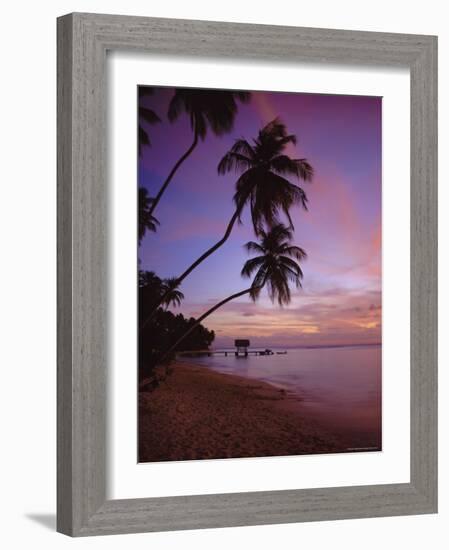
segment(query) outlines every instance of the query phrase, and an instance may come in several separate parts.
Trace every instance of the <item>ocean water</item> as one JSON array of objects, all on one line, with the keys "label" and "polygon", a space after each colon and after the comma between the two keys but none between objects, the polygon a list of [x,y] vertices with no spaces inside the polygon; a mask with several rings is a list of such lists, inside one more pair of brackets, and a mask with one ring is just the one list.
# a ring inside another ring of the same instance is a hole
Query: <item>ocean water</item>
[{"label": "ocean water", "polygon": [[332,431],[345,438],[347,445],[359,449],[365,447],[372,450],[381,448],[381,382],[382,378],[381,345],[371,346],[335,347],[307,349],[288,349],[286,355],[235,357],[232,353],[226,357],[219,355],[185,360],[224,373],[233,374],[267,382],[299,397],[305,411]]}]

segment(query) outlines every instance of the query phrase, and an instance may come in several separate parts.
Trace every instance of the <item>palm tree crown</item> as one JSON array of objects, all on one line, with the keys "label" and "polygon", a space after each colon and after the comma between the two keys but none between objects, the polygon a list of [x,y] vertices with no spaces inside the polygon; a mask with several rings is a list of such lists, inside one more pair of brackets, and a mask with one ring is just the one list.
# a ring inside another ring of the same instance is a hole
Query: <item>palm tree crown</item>
[{"label": "palm tree crown", "polygon": [[176,277],[170,277],[172,278],[167,278],[162,281],[161,295],[163,295],[163,302],[166,307],[172,304],[175,308],[181,306],[181,302],[184,298],[184,294],[178,289],[178,283]]},{"label": "palm tree crown", "polygon": [[288,133],[286,127],[277,117],[260,130],[256,139],[251,143],[244,139],[237,140],[218,165],[218,174],[224,174],[233,170],[241,174],[236,183],[236,189],[234,200],[240,215],[245,205],[250,204],[252,221],[256,235],[260,234],[265,223],[269,228],[279,223],[279,215],[282,211],[293,229],[293,225],[289,209],[294,205],[300,205],[307,211],[307,196],[303,189],[288,180],[288,176],[307,182],[311,181],[313,176],[313,168],[305,158],[292,158],[284,152],[288,144],[296,144],[296,136]]},{"label": "palm tree crown", "polygon": [[173,351],[177,348],[182,341],[205,319],[222,306],[235,299],[248,295],[256,302],[263,287],[267,285],[269,295],[273,302],[276,298],[280,306],[290,303],[291,295],[289,283],[293,282],[296,287],[300,287],[303,274],[298,261],[305,259],[307,255],[303,249],[290,244],[293,233],[291,229],[286,227],[282,224],[278,224],[267,231],[261,229],[260,234],[260,243],[250,241],[245,246],[249,252],[258,252],[259,256],[249,259],[245,264],[241,272],[242,277],[250,277],[256,272],[250,287],[233,294],[214,305],[197,319],[172,345],[161,357],[161,362]]},{"label": "palm tree crown", "polygon": [[209,127],[215,135],[221,135],[231,130],[238,110],[237,101],[247,103],[250,99],[250,93],[239,91],[203,90],[191,88],[178,88],[169,105],[168,116],[170,121],[176,120],[182,112],[186,112],[189,116],[192,129],[197,136],[204,140],[206,136]]},{"label": "palm tree crown", "polygon": [[150,210],[150,215],[154,212],[167,188],[179,168],[192,153],[198,144],[199,139],[204,140],[209,127],[218,136],[231,130],[238,110],[237,101],[248,102],[250,98],[250,92],[205,90],[177,88],[169,106],[168,117],[170,121],[176,120],[182,112],[186,112],[190,117],[191,126],[194,134],[192,144],[174,165],[155,197]]},{"label": "palm tree crown", "polygon": [[139,210],[138,214],[139,222],[139,245],[142,240],[147,230],[153,232],[155,232],[159,223],[157,219],[151,214],[151,207],[153,199],[148,196],[148,192],[146,188],[140,186],[139,191],[138,202],[139,202],[138,206]]},{"label": "palm tree crown", "polygon": [[162,283],[161,279],[152,271],[147,271],[139,270],[138,286],[141,288],[150,287],[156,291],[154,292],[158,292],[160,287]]},{"label": "palm tree crown", "polygon": [[161,122],[161,120],[155,112],[151,109],[142,106],[141,103],[142,98],[144,97],[153,95],[154,91],[153,88],[144,86],[139,86],[138,90],[139,102],[139,107],[138,111],[139,117],[139,154],[143,153],[142,152],[142,145],[150,146],[151,142],[148,133],[142,125],[142,121],[144,121],[148,124],[153,125],[157,123]]},{"label": "palm tree crown", "polygon": [[171,305],[178,308],[184,298],[184,294],[178,289],[178,285],[174,277],[163,279],[159,277],[152,271],[145,271],[139,270],[139,330],[142,331],[146,326],[150,320],[154,318],[160,306],[164,306],[165,310]]},{"label": "palm tree crown", "polygon": [[298,262],[306,258],[306,253],[302,248],[290,244],[292,236],[292,230],[279,223],[268,231],[260,230],[260,243],[250,241],[245,246],[248,252],[258,253],[259,255],[248,260],[241,271],[241,275],[249,278],[255,273],[253,280],[251,296],[253,300],[257,299],[262,289],[266,284],[269,296],[273,302],[276,298],[280,306],[289,304],[291,300],[290,281],[299,289],[303,273]]},{"label": "palm tree crown", "polygon": [[253,140],[253,145],[243,139],[237,140],[232,148],[223,158],[219,164],[218,169],[219,173],[223,174],[234,169],[238,172],[243,172],[236,183],[236,191],[234,198],[236,209],[230,220],[222,238],[207,250],[186,269],[178,278],[178,284],[182,283],[187,276],[227,241],[236,222],[241,220],[241,215],[245,205],[250,204],[252,221],[256,236],[260,235],[265,225],[269,228],[279,224],[279,217],[280,211],[286,215],[291,229],[294,229],[289,210],[292,206],[299,203],[303,208],[307,210],[307,197],[303,189],[287,180],[284,175],[292,175],[305,181],[311,181],[313,174],[313,168],[305,158],[293,159],[284,153],[287,145],[296,143],[296,136],[288,133],[285,125],[276,118],[259,131],[257,139]]}]

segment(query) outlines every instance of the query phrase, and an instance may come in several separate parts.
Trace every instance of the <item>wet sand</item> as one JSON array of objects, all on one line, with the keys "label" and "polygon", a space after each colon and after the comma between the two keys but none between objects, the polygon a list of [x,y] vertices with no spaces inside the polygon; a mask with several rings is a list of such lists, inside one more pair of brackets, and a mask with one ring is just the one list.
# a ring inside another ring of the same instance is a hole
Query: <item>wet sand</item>
[{"label": "wet sand", "polygon": [[346,449],[344,444],[312,419],[296,394],[290,394],[269,384],[233,375],[219,373],[193,364],[179,363],[173,365],[173,373],[157,388],[151,391],[141,391],[139,395],[139,462],[182,460],[295,455],[341,452]]}]

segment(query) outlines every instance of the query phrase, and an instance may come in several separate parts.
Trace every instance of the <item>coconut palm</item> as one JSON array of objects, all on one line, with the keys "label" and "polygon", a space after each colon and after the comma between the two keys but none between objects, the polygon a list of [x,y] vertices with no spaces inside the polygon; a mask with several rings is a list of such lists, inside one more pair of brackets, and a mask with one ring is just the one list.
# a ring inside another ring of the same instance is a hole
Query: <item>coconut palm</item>
[{"label": "coconut palm", "polygon": [[138,110],[139,122],[139,156],[142,152],[142,145],[150,146],[151,142],[148,133],[142,125],[142,120],[151,125],[161,122],[161,121],[157,114],[152,110],[141,105],[141,101],[143,97],[150,96],[154,94],[154,89],[150,87],[144,86],[139,86],[138,90],[139,106]]},{"label": "coconut palm", "polygon": [[159,302],[162,290],[163,282],[153,271],[145,271],[139,270],[139,328],[144,321],[146,323],[154,317],[155,313],[153,313],[155,304]]},{"label": "coconut palm", "polygon": [[228,239],[236,222],[241,220],[241,215],[245,207],[249,204],[253,226],[256,234],[260,233],[264,222],[269,227],[279,223],[280,212],[285,214],[293,230],[293,224],[290,214],[291,206],[298,205],[307,211],[307,196],[302,188],[288,180],[287,175],[306,182],[311,182],[313,175],[313,168],[305,158],[295,159],[287,155],[285,150],[288,145],[296,143],[296,136],[288,133],[285,125],[277,118],[261,129],[252,144],[243,139],[237,140],[229,152],[223,157],[218,166],[219,173],[223,174],[231,170],[242,172],[236,183],[236,191],[234,197],[235,209],[222,238],[199,257],[178,278],[178,286],[198,266],[225,243]]},{"label": "coconut palm", "polygon": [[265,223],[269,227],[279,223],[279,214],[283,212],[293,229],[290,208],[297,204],[307,211],[307,197],[305,191],[296,184],[289,181],[288,177],[310,182],[313,176],[313,168],[305,158],[292,158],[286,154],[286,149],[289,144],[295,145],[297,141],[296,135],[288,134],[286,127],[277,117],[260,130],[257,137],[252,144],[244,139],[236,140],[230,151],[223,157],[218,166],[219,175],[234,171],[241,174],[236,183],[236,191],[234,197],[237,218],[239,221],[244,206],[248,204],[251,210],[251,216],[254,229],[257,236]]},{"label": "coconut palm", "polygon": [[290,282],[297,288],[301,287],[301,282],[303,275],[299,262],[307,257],[306,253],[302,248],[290,244],[293,234],[292,229],[281,224],[277,224],[267,232],[262,228],[259,232],[260,242],[249,241],[245,246],[248,252],[260,254],[246,261],[241,273],[243,277],[249,278],[255,273],[252,285],[254,289],[250,296],[255,300],[263,287],[267,287],[268,295],[273,303],[276,299],[280,306],[287,305],[291,302]]},{"label": "coconut palm", "polygon": [[140,329],[142,333],[148,323],[156,317],[161,305],[162,305],[166,311],[171,304],[174,307],[179,307],[185,295],[178,289],[177,281],[175,277],[161,279],[152,271],[139,271],[139,307],[141,323],[139,323]]},{"label": "coconut palm", "polygon": [[230,131],[233,127],[238,108],[238,101],[245,103],[250,100],[250,92],[232,91],[206,90],[183,88],[177,88],[168,108],[168,117],[171,122],[175,121],[184,112],[189,115],[191,127],[193,132],[193,140],[191,145],[175,164],[155,197],[150,213],[153,213],[166,189],[180,166],[192,153],[200,140],[204,140],[209,129],[218,136]]},{"label": "coconut palm", "polygon": [[150,210],[151,205],[153,200],[148,196],[148,192],[146,188],[140,186],[139,191],[138,202],[139,202],[138,206],[139,212],[138,210],[139,226],[138,230],[139,236],[139,244],[140,244],[147,230],[153,232],[155,232],[159,223],[155,217],[151,215]]},{"label": "coconut palm", "polygon": [[159,293],[160,295],[160,291],[162,284],[162,280],[152,271],[147,271],[139,270],[139,277],[138,282],[139,288],[151,287],[155,293]]},{"label": "coconut palm", "polygon": [[176,277],[170,277],[172,278],[167,278],[162,281],[161,293],[164,295],[163,303],[167,309],[171,305],[174,307],[179,307],[181,304],[181,302],[184,298],[184,294],[178,289],[178,285]]},{"label": "coconut palm", "polygon": [[197,325],[226,303],[245,295],[249,295],[254,302],[258,299],[262,290],[266,286],[268,290],[268,295],[273,303],[276,299],[280,306],[289,304],[291,300],[290,282],[294,284],[296,288],[300,288],[303,275],[299,262],[306,258],[306,253],[302,248],[290,244],[293,233],[292,229],[281,224],[277,224],[267,231],[260,229],[260,243],[249,241],[245,246],[248,252],[255,252],[259,254],[246,262],[241,272],[242,276],[248,278],[255,273],[251,286],[230,296],[215,305],[199,317],[196,321],[171,347],[163,356],[162,360],[175,350],[180,343],[184,340]]}]

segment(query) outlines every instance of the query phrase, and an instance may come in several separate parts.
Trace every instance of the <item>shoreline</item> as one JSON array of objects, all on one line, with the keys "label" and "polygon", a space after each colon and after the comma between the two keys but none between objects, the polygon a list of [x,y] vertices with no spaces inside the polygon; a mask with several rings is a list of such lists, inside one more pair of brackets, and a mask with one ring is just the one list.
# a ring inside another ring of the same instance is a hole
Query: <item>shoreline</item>
[{"label": "shoreline", "polygon": [[263,381],[253,380],[234,374],[220,373],[190,361],[172,363],[173,372],[159,387],[151,391],[139,391],[139,462],[278,456],[343,452],[347,449],[344,443],[312,419],[303,406],[301,397]]}]

